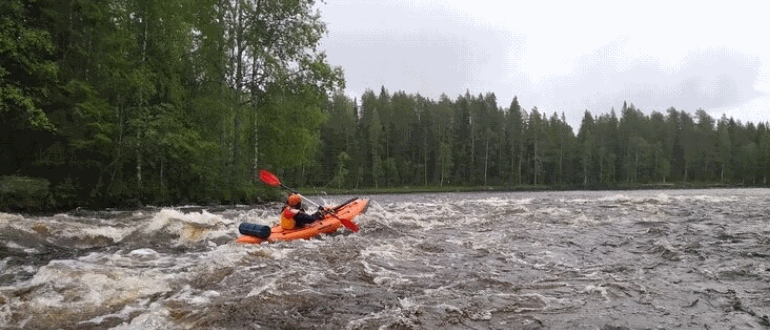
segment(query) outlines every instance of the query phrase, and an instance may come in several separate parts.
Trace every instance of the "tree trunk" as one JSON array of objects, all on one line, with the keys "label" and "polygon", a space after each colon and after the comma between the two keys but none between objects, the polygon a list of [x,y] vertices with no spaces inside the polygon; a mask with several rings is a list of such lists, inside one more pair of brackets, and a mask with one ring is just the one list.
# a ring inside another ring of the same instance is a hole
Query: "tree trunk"
[{"label": "tree trunk", "polygon": [[724,183],[724,174],[725,170],[724,167],[725,169],[724,162],[721,167],[720,179],[720,183]]},{"label": "tree trunk", "polygon": [[440,187],[443,187],[444,177],[445,165],[442,161],[441,168],[440,183]]},{"label": "tree trunk", "polygon": [[137,175],[137,187],[140,191],[142,188],[142,169],[141,162],[142,164],[141,142],[141,127],[137,129],[137,151],[136,149],[137,159],[136,169]]},{"label": "tree trunk", "polygon": [[484,174],[484,184],[486,187],[487,183],[488,163],[488,157],[489,145],[489,141],[487,138],[485,150],[485,155]]},{"label": "tree trunk", "polygon": [[428,158],[427,141],[427,135],[423,133],[423,145],[424,161],[423,166],[424,182],[424,186],[427,186],[427,162]]},{"label": "tree trunk", "polygon": [[[471,184],[475,184],[475,177],[474,173],[475,163],[475,134],[474,123],[472,118],[470,123],[471,135],[471,145],[470,164],[466,168],[468,171],[467,176]],[[472,114],[468,115],[472,117]]]},{"label": "tree trunk", "polygon": [[[144,96],[142,92],[140,92],[139,99],[139,104],[138,108],[139,116],[139,127],[137,127],[137,163],[136,167],[137,175],[137,186],[141,194],[142,184],[142,158],[141,147],[142,127],[141,129],[142,122],[143,106],[144,100]],[[142,51],[141,66],[144,66],[146,59],[147,39],[148,33],[147,21],[146,16],[143,21],[144,26],[143,37]]]},{"label": "tree trunk", "polygon": [[123,110],[123,105],[122,100],[120,95],[117,96],[118,104],[116,107],[116,120],[118,127],[118,132],[117,151],[115,159],[113,160],[112,164],[116,164],[111,176],[110,185],[115,181],[116,174],[121,167],[120,160],[122,155],[123,145],[123,124],[122,120]]},{"label": "tree trunk", "polygon": [[516,181],[515,177],[516,173],[516,162],[517,156],[515,152],[515,147],[512,143],[511,148],[511,167],[510,171],[512,178],[511,183],[515,183]]},{"label": "tree trunk", "polygon": [[504,163],[505,165],[504,156],[504,147],[501,145],[498,150],[499,151],[498,158],[498,163],[497,172],[498,180],[502,182],[504,178]]},{"label": "tree trunk", "polygon": [[523,169],[522,166],[523,152],[523,148],[521,148],[520,151],[519,156],[517,160],[518,166],[518,185],[521,185],[522,183],[523,176],[522,173]]},{"label": "tree trunk", "polygon": [[165,189],[163,179],[164,173],[164,159],[165,158],[161,157],[160,170],[160,192],[161,198],[164,198],[165,195],[164,192]]},{"label": "tree trunk", "polygon": [[637,150],[635,153],[635,158],[633,174],[633,181],[636,182],[638,181],[638,173],[639,153]]},{"label": "tree trunk", "polygon": [[238,176],[237,170],[239,167],[239,134],[240,130],[242,95],[244,70],[243,65],[243,55],[245,50],[244,43],[243,10],[239,1],[236,1],[234,13],[235,17],[235,44],[237,49],[235,59],[235,79],[234,83],[235,87],[235,105],[233,123],[232,152],[231,166],[233,167],[231,174],[234,181]]},{"label": "tree trunk", "polygon": [[563,153],[564,155],[563,146],[563,142],[562,140],[562,145],[560,149],[560,155],[559,176],[559,180],[562,185],[564,181],[563,176],[564,178],[563,171]]},{"label": "tree trunk", "polygon": [[252,74],[251,81],[252,85],[251,92],[252,97],[251,101],[251,105],[253,109],[254,113],[254,120],[253,124],[254,136],[254,152],[253,169],[253,173],[257,173],[259,166],[259,109],[259,102],[258,97],[260,96],[259,91],[259,86],[257,80],[257,58],[253,56],[252,63]]},{"label": "tree trunk", "polygon": [[535,140],[534,149],[533,165],[534,179],[533,184],[537,185],[538,181],[539,170],[538,161],[538,142],[539,141]]},{"label": "tree trunk", "polygon": [[604,182],[604,154],[600,152],[600,182]]},{"label": "tree trunk", "polygon": [[257,172],[259,168],[259,130],[258,126],[259,122],[257,118],[258,118],[258,113],[256,109],[255,112],[254,133],[254,160],[253,167],[254,173],[258,173]]}]

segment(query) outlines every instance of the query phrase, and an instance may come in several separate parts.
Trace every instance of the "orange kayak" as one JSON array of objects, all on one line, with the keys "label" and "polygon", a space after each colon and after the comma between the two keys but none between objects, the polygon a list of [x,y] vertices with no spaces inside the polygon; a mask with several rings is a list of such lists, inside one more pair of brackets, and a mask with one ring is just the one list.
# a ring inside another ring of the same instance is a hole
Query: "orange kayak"
[{"label": "orange kayak", "polygon": [[266,242],[289,241],[299,239],[308,239],[323,234],[328,234],[336,232],[342,225],[340,218],[352,221],[359,215],[365,213],[368,206],[368,200],[355,198],[339,206],[332,209],[334,215],[327,214],[326,216],[319,220],[300,228],[288,230],[283,228],[280,224],[272,227],[269,236],[265,239],[260,238],[255,236],[245,235],[239,237],[235,242],[242,243],[260,244]]}]

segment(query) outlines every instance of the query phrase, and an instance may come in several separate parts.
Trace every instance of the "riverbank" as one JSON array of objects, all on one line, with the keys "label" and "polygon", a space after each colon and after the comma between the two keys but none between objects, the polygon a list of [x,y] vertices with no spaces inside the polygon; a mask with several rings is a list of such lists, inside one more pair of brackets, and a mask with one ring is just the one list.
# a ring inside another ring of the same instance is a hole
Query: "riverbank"
[{"label": "riverbank", "polygon": [[[258,204],[281,200],[284,196],[284,191],[260,185],[250,188],[251,192],[239,198],[221,198],[209,197],[200,201],[180,200],[176,201],[168,200],[144,201],[136,196],[119,200],[91,197],[90,201],[78,196],[75,188],[52,187],[46,179],[13,176],[0,177],[0,212],[39,214],[67,211],[77,208],[95,209],[114,208],[135,209],[145,205],[166,206],[189,205],[218,206],[240,204]],[[466,192],[544,191],[599,190],[687,189],[733,188],[766,187],[763,185],[728,184],[708,182],[675,182],[669,183],[635,184],[628,183],[618,184],[564,185],[524,185],[430,186],[375,187],[346,189],[326,187],[300,187],[295,190],[305,195],[355,195]]]},{"label": "riverbank", "polygon": [[689,183],[678,182],[674,183],[632,184],[597,184],[585,186],[583,185],[557,185],[553,186],[543,185],[468,186],[412,186],[344,189],[325,187],[311,187],[297,188],[296,190],[302,194],[309,195],[351,195],[429,193],[456,192],[484,192],[527,191],[561,191],[584,190],[641,190],[664,189],[702,189],[725,188],[740,188],[767,187],[763,185],[730,184],[718,183],[709,183],[695,182]]}]

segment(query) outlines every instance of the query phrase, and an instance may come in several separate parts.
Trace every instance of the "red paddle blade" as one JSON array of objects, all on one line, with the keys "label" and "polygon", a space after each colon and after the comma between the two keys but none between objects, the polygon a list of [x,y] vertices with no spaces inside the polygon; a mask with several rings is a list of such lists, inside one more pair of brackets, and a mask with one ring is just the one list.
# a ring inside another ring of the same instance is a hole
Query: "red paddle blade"
[{"label": "red paddle blade", "polygon": [[354,232],[358,232],[359,231],[359,227],[353,222],[351,220],[339,218],[341,224],[350,230]]},{"label": "red paddle blade", "polygon": [[277,176],[276,176],[272,173],[266,170],[262,169],[259,172],[259,177],[262,182],[268,185],[275,187],[277,187],[281,185],[281,183]]},{"label": "red paddle blade", "polygon": [[[351,221],[351,220],[339,217],[338,216],[334,214],[334,210],[330,211],[332,212],[327,212],[326,214],[331,216],[334,218],[338,219],[343,226],[350,230],[354,232],[358,232],[360,230],[359,229],[358,225]],[[343,204],[344,205],[348,203]]]}]

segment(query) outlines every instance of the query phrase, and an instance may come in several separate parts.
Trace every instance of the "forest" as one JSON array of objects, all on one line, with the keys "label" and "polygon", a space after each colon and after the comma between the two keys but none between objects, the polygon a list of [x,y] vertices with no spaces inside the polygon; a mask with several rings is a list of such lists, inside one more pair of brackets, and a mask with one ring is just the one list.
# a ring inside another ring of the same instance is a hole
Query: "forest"
[{"label": "forest", "polygon": [[534,107],[528,111],[521,107],[516,96],[505,109],[498,105],[494,93],[474,96],[467,92],[453,101],[444,95],[437,101],[401,92],[391,94],[383,87],[378,95],[368,89],[358,102],[340,93],[335,93],[326,109],[331,119],[323,125],[320,145],[321,157],[302,175],[311,185],[346,188],[390,186],[451,185],[474,186],[549,186],[565,188],[609,188],[621,186],[632,187],[654,184],[658,186],[673,182],[708,183],[745,186],[766,185],[770,167],[770,133],[767,123],[743,123],[724,116],[717,120],[700,108],[694,114],[670,108],[663,113],[653,110],[649,115],[625,102],[617,114],[614,108],[597,116],[586,110],[577,133],[566,121],[564,113],[547,114]]},{"label": "forest", "polygon": [[445,96],[435,100],[399,91],[391,93],[383,86],[352,98],[345,94],[344,68],[331,65],[318,45],[327,30],[314,0],[67,0],[5,0],[0,3],[0,135],[0,210],[40,211],[86,207],[96,208],[153,205],[254,203],[276,197],[277,191],[263,187],[254,175],[261,167],[277,173],[289,186],[344,190],[392,187],[465,187],[591,189],[692,182],[731,185],[766,185],[770,167],[770,134],[767,123],[744,123],[727,117],[716,119],[700,108],[693,113],[669,108],[665,112],[649,111],[649,115],[627,103],[620,109],[599,109],[596,115],[587,110],[578,131],[567,125],[564,114],[523,109],[515,96],[508,106],[501,106],[493,93]]}]

